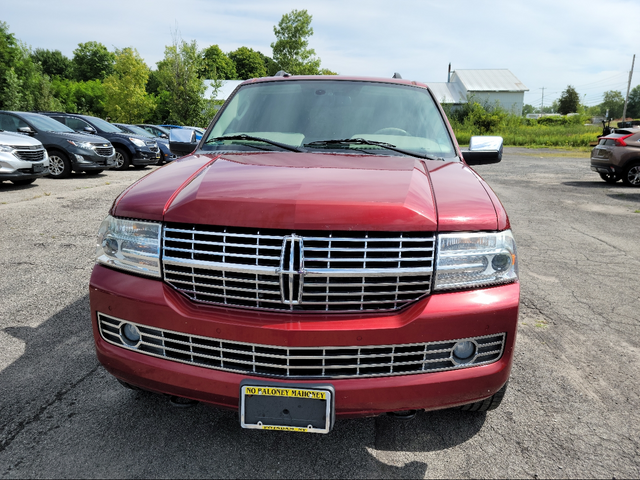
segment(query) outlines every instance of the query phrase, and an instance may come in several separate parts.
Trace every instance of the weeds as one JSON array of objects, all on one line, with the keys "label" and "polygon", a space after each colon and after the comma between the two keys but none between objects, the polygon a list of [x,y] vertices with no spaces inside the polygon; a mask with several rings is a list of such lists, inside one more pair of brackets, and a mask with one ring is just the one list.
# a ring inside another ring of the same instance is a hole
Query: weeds
[{"label": "weeds", "polygon": [[504,145],[513,146],[536,147],[589,147],[589,143],[597,140],[597,136],[601,133],[601,128],[597,126],[584,126],[586,119],[582,114],[569,117],[544,117],[538,120],[524,118],[506,111],[498,104],[481,104],[470,97],[467,103],[458,107],[448,105],[444,107],[459,144],[468,144],[473,135],[498,135],[503,137]]}]

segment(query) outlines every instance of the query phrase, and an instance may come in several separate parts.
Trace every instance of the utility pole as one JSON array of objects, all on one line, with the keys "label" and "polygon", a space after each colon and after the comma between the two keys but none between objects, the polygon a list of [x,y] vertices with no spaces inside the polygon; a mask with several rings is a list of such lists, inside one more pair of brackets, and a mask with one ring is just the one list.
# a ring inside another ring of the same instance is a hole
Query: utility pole
[{"label": "utility pole", "polygon": [[544,113],[543,108],[544,110],[544,91],[545,87],[543,87],[541,88],[542,92],[541,111],[541,115],[545,114]]},{"label": "utility pole", "polygon": [[627,92],[626,96],[625,101],[622,120],[623,122],[626,121],[626,115],[628,100],[630,88],[631,81],[632,79],[632,75],[634,67],[635,59],[635,55],[634,53],[632,62],[631,71],[629,72],[629,76]]}]

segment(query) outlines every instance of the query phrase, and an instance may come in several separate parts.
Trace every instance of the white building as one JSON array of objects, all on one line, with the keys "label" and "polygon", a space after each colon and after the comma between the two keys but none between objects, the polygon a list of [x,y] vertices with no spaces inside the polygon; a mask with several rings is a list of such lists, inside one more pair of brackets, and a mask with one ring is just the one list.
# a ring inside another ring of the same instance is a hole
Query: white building
[{"label": "white building", "polygon": [[518,115],[522,115],[524,92],[529,90],[517,77],[507,69],[489,69],[475,70],[467,69],[465,70],[455,70],[450,73],[448,82],[427,82],[439,102],[443,104],[459,105],[467,102],[468,98],[473,97],[477,102],[491,104],[498,103],[506,110]]}]

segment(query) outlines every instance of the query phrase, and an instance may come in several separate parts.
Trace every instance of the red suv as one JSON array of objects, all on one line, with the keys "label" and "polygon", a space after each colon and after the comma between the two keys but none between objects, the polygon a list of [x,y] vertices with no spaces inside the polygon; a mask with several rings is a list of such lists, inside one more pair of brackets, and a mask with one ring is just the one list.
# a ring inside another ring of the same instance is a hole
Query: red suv
[{"label": "red suv", "polygon": [[426,85],[399,79],[294,76],[286,75],[244,82],[216,116],[193,153],[151,173],[124,191],[115,201],[98,234],[97,260],[90,282],[91,313],[98,358],[108,371],[128,386],[238,410],[242,427],[327,433],[337,418],[460,407],[470,410],[490,410],[500,405],[513,362],[519,301],[516,248],[506,212],[493,191],[468,165],[501,161],[502,138],[476,136],[464,158],[442,109]]}]

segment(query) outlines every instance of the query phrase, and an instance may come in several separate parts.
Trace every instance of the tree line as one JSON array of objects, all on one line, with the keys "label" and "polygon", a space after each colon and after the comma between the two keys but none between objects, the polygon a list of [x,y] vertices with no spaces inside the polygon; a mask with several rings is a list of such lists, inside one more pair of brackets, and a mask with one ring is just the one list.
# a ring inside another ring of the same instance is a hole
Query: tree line
[{"label": "tree line", "polygon": [[[274,28],[275,42],[271,43],[272,57],[244,46],[225,54],[216,44],[200,50],[196,41],[185,41],[174,31],[172,44],[165,47],[164,58],[157,63],[155,69],[149,68],[134,47],[116,48],[112,51],[97,41],[80,42],[69,59],[58,50],[33,49],[17,39],[5,22],[0,21],[0,109],[22,111],[60,111],[92,115],[123,123],[145,123],[207,126],[217,106],[215,93],[222,80],[246,79],[274,75],[280,70],[296,75],[335,75],[336,73],[321,67],[321,61],[309,45],[309,38],[313,35],[312,16],[305,10],[294,10],[283,16]],[[205,98],[206,80],[212,80],[214,91],[212,98]]]},{"label": "tree line", "polygon": [[[591,117],[596,116],[604,116],[608,114],[608,118],[613,119],[617,119],[622,117],[624,109],[625,98],[621,92],[616,90],[606,91],[603,95],[603,99],[601,103],[594,106],[588,107],[580,103],[580,96],[574,87],[570,85],[562,92],[561,96],[550,105],[541,109],[542,113],[558,113],[564,115],[571,113],[580,113]],[[630,90],[626,114],[626,118],[640,118],[640,85],[639,85]],[[524,105],[523,111],[523,115],[530,113],[538,113],[540,109],[536,109],[530,105]]]}]

